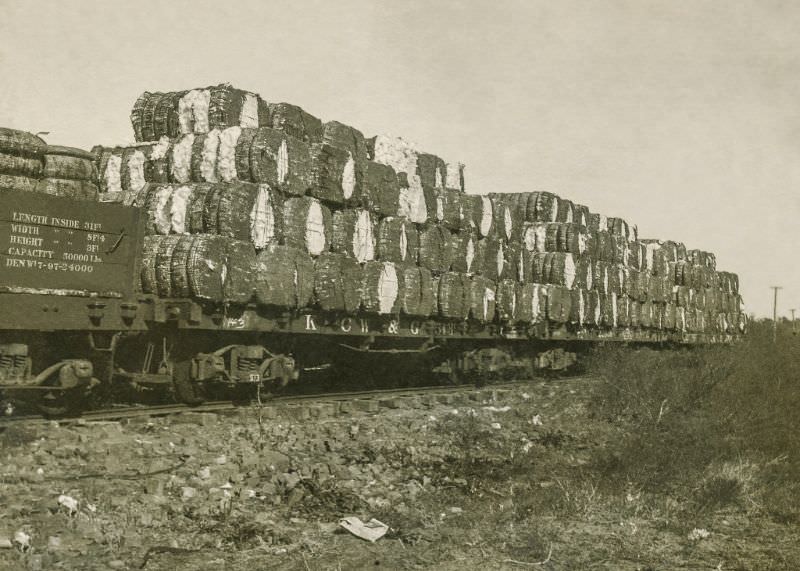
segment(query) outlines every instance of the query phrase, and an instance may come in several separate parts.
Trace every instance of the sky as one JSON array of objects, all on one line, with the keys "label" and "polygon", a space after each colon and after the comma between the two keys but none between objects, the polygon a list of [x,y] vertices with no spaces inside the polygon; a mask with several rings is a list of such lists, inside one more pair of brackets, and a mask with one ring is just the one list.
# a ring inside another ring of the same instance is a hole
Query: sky
[{"label": "sky", "polygon": [[47,142],[90,148],[96,144],[122,144],[134,140],[128,113],[141,91],[176,91],[226,82],[261,94],[266,101],[295,103],[324,120],[337,120],[360,129],[367,136],[390,133],[415,142],[422,150],[465,163],[468,193],[550,190],[603,214],[622,217],[639,226],[640,236],[675,240],[717,254],[718,268],[739,273],[746,310],[759,316],[772,315],[772,285],[780,285],[778,315],[800,307],[800,263],[795,259],[800,187],[800,4],[791,1],[687,0],[644,1],[437,0],[237,1],[0,0],[0,125],[32,131],[49,131]]}]

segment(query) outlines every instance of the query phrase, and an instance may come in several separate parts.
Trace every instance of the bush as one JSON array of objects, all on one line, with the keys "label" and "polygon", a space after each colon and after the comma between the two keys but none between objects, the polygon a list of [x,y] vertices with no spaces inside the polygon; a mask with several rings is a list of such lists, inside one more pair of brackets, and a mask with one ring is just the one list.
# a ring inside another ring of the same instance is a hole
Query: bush
[{"label": "bush", "polygon": [[[774,344],[770,324],[755,323],[746,339],[729,346],[703,346],[665,350],[610,344],[597,347],[590,356],[588,369],[603,380],[597,386],[591,407],[593,415],[623,425],[623,437],[598,454],[594,465],[608,484],[628,479],[650,492],[692,490],[692,501],[698,510],[712,510],[736,503],[746,495],[752,508],[761,501],[768,512],[783,520],[793,520],[799,512],[786,509],[787,499],[797,506],[800,492],[791,475],[800,469],[800,338],[793,336],[788,328],[780,330]],[[759,465],[760,494],[745,492],[741,476],[714,469],[741,458],[750,459]]]}]

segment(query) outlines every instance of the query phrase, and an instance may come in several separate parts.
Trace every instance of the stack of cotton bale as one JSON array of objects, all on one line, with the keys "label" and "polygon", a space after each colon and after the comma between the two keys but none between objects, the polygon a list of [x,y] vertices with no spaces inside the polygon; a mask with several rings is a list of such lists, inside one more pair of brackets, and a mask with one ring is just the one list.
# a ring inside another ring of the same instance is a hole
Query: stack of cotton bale
[{"label": "stack of cotton bale", "polygon": [[636,227],[621,218],[606,217],[549,192],[464,194],[464,166],[421,151],[404,139],[381,135],[368,139],[357,129],[336,121],[324,122],[295,105],[266,103],[259,95],[225,86],[162,94],[142,94],[131,115],[138,144],[124,147],[94,149],[102,192],[145,209],[149,236],[142,274],[143,290],[153,293],[290,308],[311,306],[333,312],[405,315],[522,325],[541,323],[578,330],[648,330],[693,333],[735,332],[743,323],[736,275],[716,272],[714,255],[669,241],[641,240]]},{"label": "stack of cotton bale", "polygon": [[4,128],[0,128],[0,189],[5,189],[40,192],[63,197],[92,200],[96,199],[98,192],[95,180],[94,158],[91,153],[77,148],[47,145],[42,139],[28,132]]}]

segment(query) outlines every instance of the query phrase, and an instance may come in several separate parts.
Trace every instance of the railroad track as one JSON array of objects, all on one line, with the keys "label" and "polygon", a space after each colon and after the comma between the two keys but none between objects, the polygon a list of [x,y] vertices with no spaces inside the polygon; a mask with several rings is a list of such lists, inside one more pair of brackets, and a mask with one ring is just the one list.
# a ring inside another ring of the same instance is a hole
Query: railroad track
[{"label": "railroad track", "polygon": [[[264,407],[284,407],[294,405],[322,403],[363,401],[410,397],[444,395],[516,388],[549,380],[542,378],[535,378],[494,383],[479,387],[475,385],[440,385],[416,387],[294,395],[285,395],[271,396],[263,402],[212,401],[197,405],[180,404],[119,406],[111,408],[84,412],[78,416],[54,419],[49,419],[41,415],[23,415],[0,418],[0,430],[12,424],[21,423],[46,423],[55,420],[61,423],[79,423],[97,421],[113,421],[133,418],[166,416],[190,412],[203,413],[216,413],[240,409]],[[562,377],[551,380],[558,382],[585,379],[589,377],[582,376]]]}]

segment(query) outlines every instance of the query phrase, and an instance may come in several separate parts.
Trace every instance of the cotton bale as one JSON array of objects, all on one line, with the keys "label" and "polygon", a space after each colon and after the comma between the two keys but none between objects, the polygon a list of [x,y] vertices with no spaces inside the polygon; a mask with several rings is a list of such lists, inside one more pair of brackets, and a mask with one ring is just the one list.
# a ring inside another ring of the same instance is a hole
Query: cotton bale
[{"label": "cotton bale", "polygon": [[360,307],[362,294],[363,270],[361,266],[356,260],[341,253],[324,252],[314,260],[314,296],[321,309],[328,311],[343,311],[349,313],[356,313]]},{"label": "cotton bale", "polygon": [[379,135],[367,141],[369,155],[372,160],[378,163],[390,166],[397,172],[400,182],[400,191],[398,215],[403,216],[416,223],[423,223],[427,221],[427,210],[422,182],[418,173],[418,154],[413,145],[403,139],[384,135]]},{"label": "cotton bale", "polygon": [[307,144],[317,143],[321,141],[323,137],[323,124],[321,120],[298,106],[287,103],[277,103],[273,104],[269,104],[269,109],[272,128],[281,131],[294,138]]},{"label": "cotton bale", "polygon": [[312,166],[311,149],[308,144],[285,133],[274,129],[263,127],[256,130],[250,149],[249,160],[250,175],[254,182],[265,183],[290,195],[303,196],[312,185]]},{"label": "cotton bale", "polygon": [[407,263],[416,264],[419,245],[419,241],[416,227],[406,219],[395,217],[388,217],[380,220],[377,226],[376,249],[376,255],[379,260],[397,263]]},{"label": "cotton bale", "polygon": [[496,308],[496,284],[484,276],[472,276],[469,286],[470,316],[473,319],[481,323],[488,323],[494,320]]},{"label": "cotton bale", "polygon": [[375,223],[369,211],[364,209],[346,209],[334,213],[332,220],[332,251],[344,253],[362,263],[375,259],[376,242],[375,237]]},{"label": "cotton bale", "polygon": [[391,166],[367,160],[362,183],[362,196],[364,204],[373,212],[382,217],[397,217],[400,213],[400,184],[396,172]]},{"label": "cotton bale", "polygon": [[502,279],[497,283],[496,294],[496,312],[499,319],[504,322],[515,322],[517,318],[517,283],[511,279]]},{"label": "cotton bale", "polygon": [[470,299],[470,288],[471,282],[468,276],[464,274],[456,272],[445,272],[439,276],[438,291],[438,306],[439,314],[442,318],[463,320],[467,319],[470,313],[471,306]]},{"label": "cotton bale", "polygon": [[289,246],[280,245],[272,243],[256,255],[255,290],[255,296],[258,303],[262,305],[286,308],[301,308],[309,306],[313,299],[315,291],[315,271],[314,262],[306,251]]},{"label": "cotton bale", "polygon": [[364,264],[364,268],[362,292],[362,305],[365,311],[382,315],[399,313],[402,302],[401,292],[402,276],[398,275],[397,267],[391,262],[372,261]]},{"label": "cotton bale", "polygon": [[452,237],[450,231],[442,225],[434,224],[427,224],[419,230],[419,265],[427,268],[434,272],[444,272],[449,270],[453,262],[453,252]]},{"label": "cotton bale", "polygon": [[309,191],[311,195],[331,203],[340,204],[358,203],[362,201],[362,185],[367,165],[368,155],[366,141],[362,133],[354,128],[335,121],[324,123],[322,141],[311,146],[312,169],[312,185]]},{"label": "cotton bale", "polygon": [[305,251],[315,256],[329,249],[332,230],[332,217],[329,209],[320,203],[320,201],[311,197],[291,197],[284,204],[284,224],[285,244]]}]

